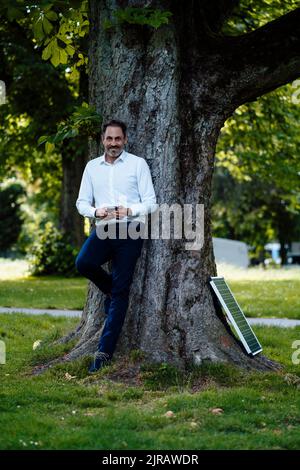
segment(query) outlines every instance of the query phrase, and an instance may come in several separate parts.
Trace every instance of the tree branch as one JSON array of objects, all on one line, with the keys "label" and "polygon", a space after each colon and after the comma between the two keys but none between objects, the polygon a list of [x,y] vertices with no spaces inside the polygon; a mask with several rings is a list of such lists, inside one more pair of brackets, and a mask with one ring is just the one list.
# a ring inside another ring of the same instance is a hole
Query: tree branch
[{"label": "tree branch", "polygon": [[254,100],[258,97],[296,79],[300,76],[300,8],[297,9],[275,20],[252,32],[236,37],[226,37],[224,44],[226,49],[225,62],[226,72],[224,77],[225,81],[225,88],[231,97],[232,104],[235,108],[246,102]]}]

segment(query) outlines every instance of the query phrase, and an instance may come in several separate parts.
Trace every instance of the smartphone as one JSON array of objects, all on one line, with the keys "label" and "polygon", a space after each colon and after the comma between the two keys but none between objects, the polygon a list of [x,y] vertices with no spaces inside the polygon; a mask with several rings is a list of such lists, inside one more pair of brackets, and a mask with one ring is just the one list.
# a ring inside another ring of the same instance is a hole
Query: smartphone
[{"label": "smartphone", "polygon": [[117,206],[110,206],[106,208],[107,212],[109,213],[114,211],[117,210]]}]

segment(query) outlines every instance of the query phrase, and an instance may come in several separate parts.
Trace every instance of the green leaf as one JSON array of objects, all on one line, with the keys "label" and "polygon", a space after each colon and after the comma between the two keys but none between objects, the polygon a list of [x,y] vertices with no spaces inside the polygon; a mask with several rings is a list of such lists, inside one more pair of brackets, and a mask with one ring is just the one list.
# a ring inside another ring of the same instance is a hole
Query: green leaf
[{"label": "green leaf", "polygon": [[68,56],[65,50],[61,48],[59,49],[59,53],[60,63],[63,64],[67,64],[68,60]]},{"label": "green leaf", "polygon": [[44,38],[44,30],[42,24],[42,18],[40,17],[38,17],[37,21],[33,23],[33,31],[35,39],[39,42],[41,42]]},{"label": "green leaf", "polygon": [[58,19],[58,16],[54,11],[50,10],[52,11],[48,11],[45,16],[46,16],[46,18],[52,21],[54,21]]},{"label": "green leaf", "polygon": [[52,65],[53,63],[54,67],[57,67],[60,63],[60,57],[59,50],[59,49],[57,48],[53,49],[51,59],[50,58]]},{"label": "green leaf", "polygon": [[70,56],[73,57],[73,56],[75,52],[75,48],[73,46],[69,45],[67,45],[67,47],[65,49],[66,53]]},{"label": "green leaf", "polygon": [[46,143],[49,137],[47,136],[41,136],[38,140],[38,145],[41,145],[45,143],[45,141]]},{"label": "green leaf", "polygon": [[52,43],[55,41],[51,41],[43,51],[42,55],[42,59],[44,60],[48,60],[52,55],[53,51],[53,47],[55,47],[56,46]]},{"label": "green leaf", "polygon": [[64,135],[64,139],[69,138],[76,137],[79,133],[77,129],[71,129]]},{"label": "green leaf", "polygon": [[54,150],[55,146],[55,145],[47,141],[45,147],[45,149],[47,153],[51,153]]},{"label": "green leaf", "polygon": [[[153,9],[146,7],[127,7],[127,8],[115,10],[113,14],[119,24],[126,23],[133,24],[148,25],[153,27],[157,29],[163,24],[169,24],[169,19],[173,14],[169,11],[164,11],[157,9]],[[106,20],[104,23],[104,28],[107,29],[113,25],[106,22],[110,20]]]},{"label": "green leaf", "polygon": [[50,34],[50,33],[53,28],[53,26],[48,19],[44,16],[42,20],[42,26],[44,31],[44,35],[46,36]]}]

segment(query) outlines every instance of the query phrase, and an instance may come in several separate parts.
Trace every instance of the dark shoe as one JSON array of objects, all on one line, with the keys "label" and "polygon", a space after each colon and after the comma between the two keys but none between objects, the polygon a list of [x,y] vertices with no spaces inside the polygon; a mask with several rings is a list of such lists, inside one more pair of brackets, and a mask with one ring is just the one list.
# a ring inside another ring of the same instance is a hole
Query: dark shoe
[{"label": "dark shoe", "polygon": [[94,356],[94,358],[89,368],[89,373],[93,373],[96,372],[102,368],[110,364],[111,359],[110,355],[104,352],[98,351],[97,351]]}]

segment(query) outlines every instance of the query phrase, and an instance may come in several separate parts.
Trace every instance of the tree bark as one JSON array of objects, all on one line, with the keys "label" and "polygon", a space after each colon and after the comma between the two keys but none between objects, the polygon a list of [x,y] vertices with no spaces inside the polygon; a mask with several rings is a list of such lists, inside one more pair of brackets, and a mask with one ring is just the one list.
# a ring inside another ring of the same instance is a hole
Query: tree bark
[{"label": "tree bark", "polygon": [[[207,362],[230,362],[246,368],[267,369],[276,366],[262,356],[252,358],[247,355],[229,331],[220,308],[214,300],[209,284],[210,277],[217,274],[213,251],[210,219],[211,189],[215,149],[221,127],[237,105],[236,87],[242,76],[230,74],[229,66],[232,55],[223,53],[228,47],[228,38],[223,38],[225,47],[219,47],[221,39],[216,37],[209,27],[205,15],[199,15],[199,2],[187,2],[149,1],[147,5],[171,10],[173,15],[170,23],[156,30],[135,25],[124,25],[108,30],[103,29],[103,19],[111,17],[114,9],[142,2],[90,1],[90,99],[104,119],[119,118],[128,123],[129,133],[128,151],[145,158],[150,167],[159,204],[193,204],[203,204],[205,209],[204,244],[200,250],[185,250],[186,240],[145,240],[141,257],[137,265],[126,319],[116,352],[125,356],[132,349],[141,349],[149,361],[173,363],[182,368],[191,363],[200,364]],[[68,360],[93,352],[96,348],[104,321],[103,296],[91,282],[80,326],[66,338],[78,337],[78,344],[67,356]],[[90,148],[90,158],[97,156],[99,151],[98,143],[92,142]],[[230,76],[230,88],[223,83]],[[231,9],[236,2],[226,2]]]}]

